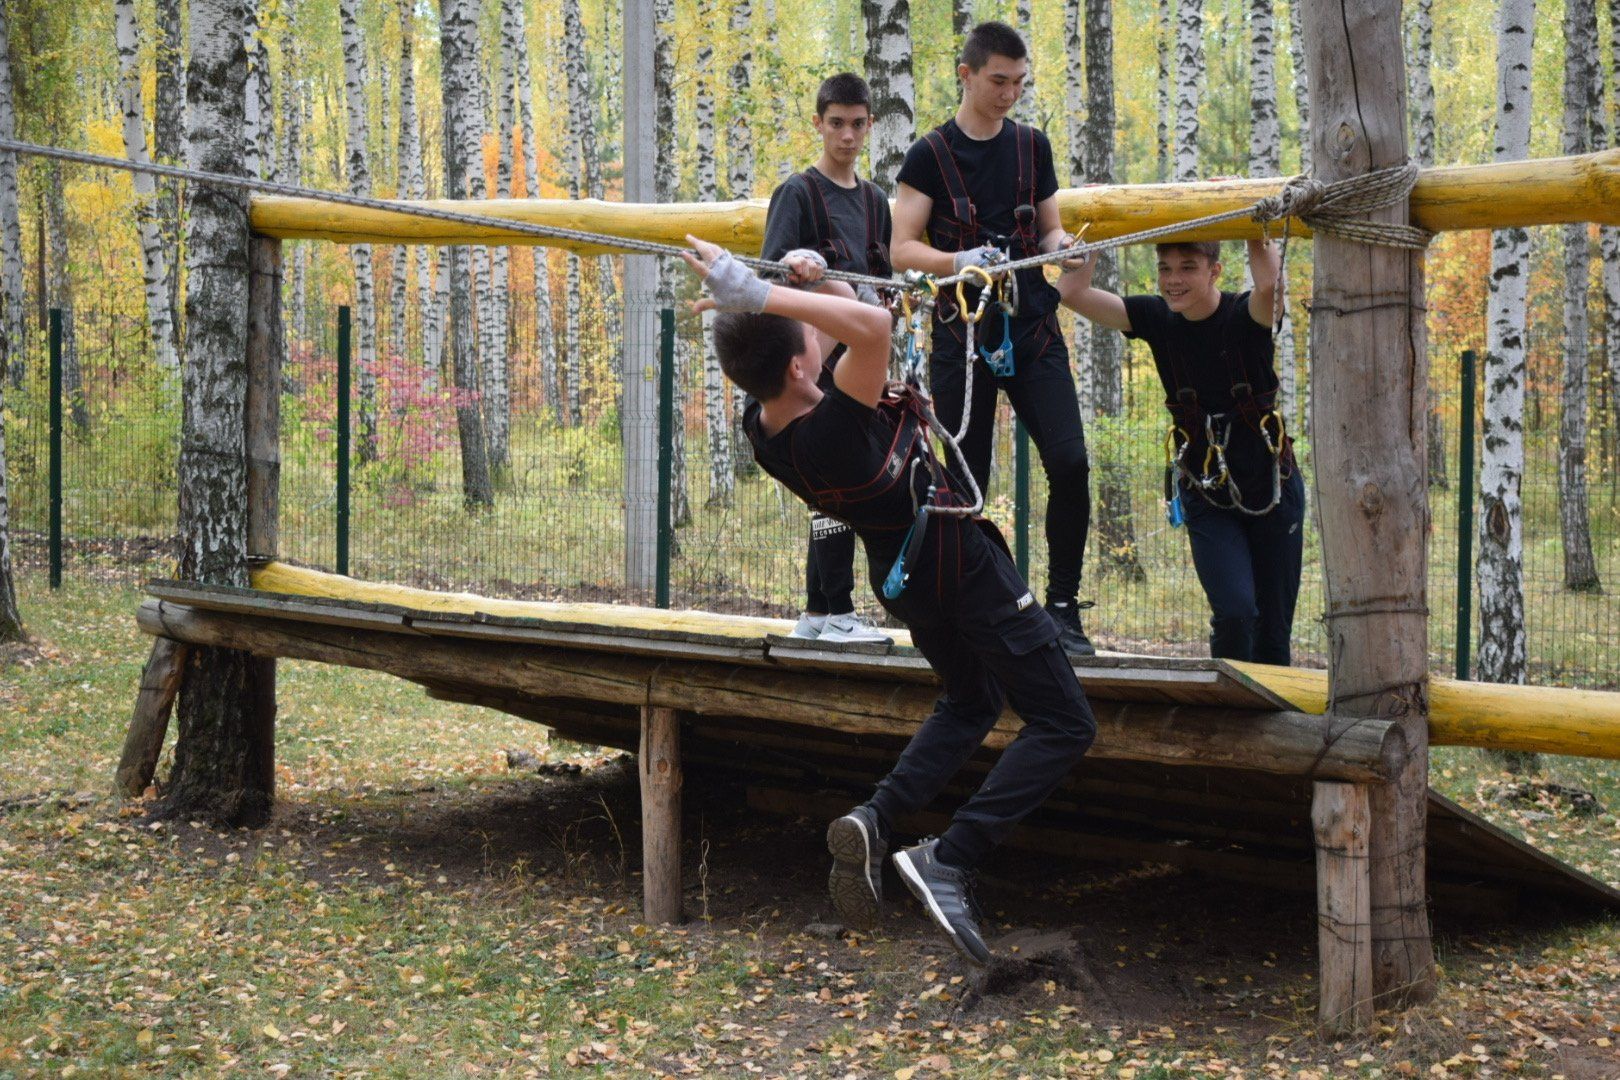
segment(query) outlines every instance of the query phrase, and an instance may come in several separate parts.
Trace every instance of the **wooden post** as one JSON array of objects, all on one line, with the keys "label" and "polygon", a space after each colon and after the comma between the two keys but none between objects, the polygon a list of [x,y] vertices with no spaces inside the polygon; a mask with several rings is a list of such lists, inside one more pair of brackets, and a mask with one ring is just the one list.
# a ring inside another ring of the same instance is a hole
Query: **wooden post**
[{"label": "wooden post", "polygon": [[[284,344],[281,305],[282,279],[282,241],[255,235],[250,241],[249,322],[247,343],[248,377],[245,426],[248,502],[247,549],[251,565],[276,558],[279,534],[280,406]],[[254,757],[265,792],[274,797],[275,659],[255,656],[250,662],[253,700],[249,723]]]},{"label": "wooden post", "polygon": [[115,789],[121,797],[135,798],[141,795],[153,778],[191,646],[165,637],[158,637],[154,641],[151,653],[143,671],[141,685],[115,777]]},{"label": "wooden post", "polygon": [[[1370,851],[1373,987],[1380,1006],[1429,1000],[1435,993],[1435,970],[1426,901],[1425,854],[1428,747],[1427,716],[1427,356],[1422,253],[1317,236],[1311,313],[1313,434],[1317,504],[1323,541],[1330,662],[1330,711],[1341,716],[1375,716],[1398,722],[1406,733],[1408,756],[1392,782],[1371,791]],[[1406,161],[1404,64],[1398,6],[1379,0],[1308,0],[1301,9],[1309,60],[1312,156],[1318,179],[1329,183]],[[1375,223],[1408,223],[1410,210],[1404,201],[1368,216]]]},{"label": "wooden post", "polygon": [[674,709],[642,706],[638,764],[642,804],[644,915],[648,923],[679,923],[682,913],[681,848],[681,804],[682,774],[680,754],[680,713]]},{"label": "wooden post", "polygon": [[1370,791],[1367,785],[1317,781],[1313,791],[1312,818],[1316,849],[1320,975],[1319,996],[1319,1023],[1328,1037],[1349,1036],[1370,1032],[1373,1018],[1372,954],[1370,924],[1370,882],[1368,852]]}]

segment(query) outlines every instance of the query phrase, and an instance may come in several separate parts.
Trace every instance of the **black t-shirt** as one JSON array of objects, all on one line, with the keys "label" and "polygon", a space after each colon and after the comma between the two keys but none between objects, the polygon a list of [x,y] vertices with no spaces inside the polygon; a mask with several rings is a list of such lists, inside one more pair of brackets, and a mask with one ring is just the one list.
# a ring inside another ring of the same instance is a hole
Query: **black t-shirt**
[{"label": "black t-shirt", "polygon": [[[831,269],[864,274],[871,273],[868,257],[869,245],[874,239],[886,247],[890,243],[892,228],[891,211],[887,198],[876,199],[874,204],[880,223],[879,236],[869,238],[867,195],[862,184],[847,189],[823,177],[820,186],[832,240],[842,241],[846,256],[828,261]],[[776,188],[770,199],[761,258],[776,260],[795,248],[819,250],[813,195],[809,187],[813,181],[802,173],[795,173]]]},{"label": "black t-shirt", "polygon": [[[963,250],[1017,232],[1016,207],[1030,201],[1028,181],[1020,191],[1016,124],[1005,120],[998,134],[989,140],[976,140],[963,133],[953,119],[940,126],[974,207],[981,234],[971,241],[946,246],[937,232],[940,223],[955,216],[942,168],[927,138],[917,140],[908,150],[896,179],[929,196],[935,202],[928,230],[930,244],[941,250]],[[1039,267],[1018,273],[1020,319],[1038,319],[1057,309],[1060,298]],[[1033,130],[1034,204],[1053,196],[1058,189],[1050,144],[1043,131]]]},{"label": "black t-shirt", "polygon": [[[1126,334],[1148,342],[1169,404],[1176,402],[1180,388],[1193,389],[1199,407],[1208,414],[1227,414],[1235,410],[1234,385],[1247,382],[1255,399],[1275,393],[1279,384],[1273,361],[1272,329],[1255,322],[1249,311],[1249,291],[1238,294],[1223,291],[1217,311],[1203,320],[1191,320],[1171,311],[1166,301],[1159,295],[1131,295],[1123,298],[1131,328]],[[1240,418],[1234,418],[1226,451],[1228,467],[1239,486],[1246,506],[1261,508],[1271,499],[1272,459],[1260,434]],[[1189,454],[1196,467],[1203,462],[1204,431],[1189,431],[1196,451]]]}]

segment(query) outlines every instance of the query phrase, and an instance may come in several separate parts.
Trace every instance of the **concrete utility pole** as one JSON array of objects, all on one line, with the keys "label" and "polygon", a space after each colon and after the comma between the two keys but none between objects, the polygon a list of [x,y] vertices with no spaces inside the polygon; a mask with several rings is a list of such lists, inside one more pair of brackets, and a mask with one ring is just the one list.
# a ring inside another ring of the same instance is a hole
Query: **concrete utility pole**
[{"label": "concrete utility pole", "polygon": [[[655,586],[657,541],[658,453],[657,427],[659,339],[656,309],[657,268],[654,256],[625,256],[624,339],[621,375],[621,433],[624,462],[626,587],[650,596]],[[650,203],[655,201],[655,99],[654,82],[655,18],[652,0],[624,0],[622,74],[624,121],[625,202]]]},{"label": "concrete utility pole", "polygon": [[[1371,1002],[1364,986],[1350,1003],[1360,1020],[1370,1021],[1370,1004],[1397,1005],[1427,1000],[1435,993],[1435,970],[1426,900],[1425,858],[1428,753],[1426,400],[1428,383],[1422,253],[1317,235],[1311,326],[1313,433],[1316,487],[1323,543],[1331,691],[1328,719],[1372,716],[1397,721],[1406,733],[1409,756],[1393,782],[1371,785],[1366,832],[1370,882]],[[1306,0],[1302,8],[1311,100],[1310,156],[1317,179],[1330,183],[1406,161],[1406,86],[1399,6],[1382,0]],[[1406,224],[1410,206],[1405,200],[1369,215],[1373,222]]]}]

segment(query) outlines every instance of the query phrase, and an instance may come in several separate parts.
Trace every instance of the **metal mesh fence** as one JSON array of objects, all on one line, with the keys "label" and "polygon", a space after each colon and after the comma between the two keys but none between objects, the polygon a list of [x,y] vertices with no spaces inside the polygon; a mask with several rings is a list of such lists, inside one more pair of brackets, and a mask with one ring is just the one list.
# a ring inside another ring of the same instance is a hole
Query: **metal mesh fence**
[{"label": "metal mesh fence", "polygon": [[[445,321],[436,317],[417,262],[438,253],[410,249],[403,308],[392,293],[400,266],[391,248],[376,247],[375,358],[354,351],[349,405],[351,482],[346,497],[338,486],[338,307],[352,295],[344,248],[288,242],[284,312],[288,348],[283,387],[281,550],[285,558],[373,579],[510,596],[652,603],[654,595],[626,579],[624,454],[617,352],[606,345],[625,299],[606,296],[599,261],[524,248],[510,249],[506,304],[488,307],[493,333],[479,339],[480,391],[458,392],[446,364]],[[65,409],[63,512],[68,572],[165,573],[153,560],[172,557],[180,378],[153,368],[140,290],[98,281],[94,268],[81,266],[70,323],[79,385]],[[792,615],[802,603],[808,512],[753,466],[736,424],[740,403],[731,390],[716,401],[700,324],[681,299],[677,304],[668,573],[673,606]],[[1126,415],[1089,420],[1095,512],[1081,595],[1097,603],[1086,622],[1098,644],[1134,650],[1204,654],[1208,613],[1182,530],[1169,527],[1163,511],[1162,397],[1144,351],[1129,366]],[[1556,386],[1533,371],[1524,481],[1525,591],[1532,682],[1613,686],[1620,603],[1620,480],[1611,402],[1595,389],[1587,470],[1594,553],[1605,594],[1564,589],[1558,495]],[[1458,357],[1435,353],[1432,377],[1442,445],[1431,494],[1429,603],[1433,668],[1449,674],[1456,660],[1459,445]],[[44,561],[48,498],[46,334],[30,338],[22,380],[6,397],[13,522],[22,559]],[[493,506],[468,509],[457,405],[495,412],[493,359],[505,355],[509,394],[506,457],[493,471]],[[1015,504],[1015,445],[1010,411],[998,415],[994,476],[987,493],[989,512],[1013,538],[1013,521],[1026,517],[1031,581],[1045,582],[1045,478],[1031,453],[1026,515]],[[1313,513],[1307,516],[1304,575],[1293,643],[1300,662],[1321,661],[1325,644],[1320,545]],[[632,340],[639,378],[657,378],[656,343]],[[550,272],[551,303],[539,308],[532,286],[537,251]],[[1309,442],[1298,445],[1308,493],[1313,490]],[[859,587],[856,603],[881,619],[870,588]],[[868,580],[863,554],[857,554],[857,581]],[[347,536],[338,521],[347,498]]]}]

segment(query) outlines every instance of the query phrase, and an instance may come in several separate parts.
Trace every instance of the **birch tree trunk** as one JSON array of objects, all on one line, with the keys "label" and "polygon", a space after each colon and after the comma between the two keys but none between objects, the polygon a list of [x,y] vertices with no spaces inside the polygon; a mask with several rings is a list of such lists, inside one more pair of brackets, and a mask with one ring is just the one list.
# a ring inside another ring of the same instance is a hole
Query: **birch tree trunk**
[{"label": "birch tree trunk", "polygon": [[[1275,23],[1272,0],[1249,0],[1250,78],[1250,111],[1249,176],[1254,177],[1273,177],[1281,174],[1281,130],[1277,100]],[[1285,304],[1274,334],[1275,356],[1279,382],[1278,407],[1283,417],[1292,420],[1296,395],[1295,354],[1291,316]]]},{"label": "birch tree trunk", "polygon": [[1170,181],[1170,156],[1173,121],[1172,72],[1171,44],[1174,34],[1174,11],[1172,0],[1158,0],[1158,21],[1155,36],[1157,59],[1156,131],[1157,159],[1156,179],[1160,184]]},{"label": "birch tree trunk", "polygon": [[[488,421],[492,465],[499,476],[508,475],[511,467],[510,319],[511,311],[509,292],[511,246],[502,245],[491,248],[492,313],[493,317],[492,338],[500,358],[498,379],[491,379],[487,385],[490,399],[498,392],[501,400],[489,400],[485,413]],[[517,54],[522,48],[520,22],[516,9],[522,6],[523,0],[500,0],[500,39],[495,86],[497,122],[497,197],[512,198],[513,142],[515,123],[515,89]]]},{"label": "birch tree trunk", "polygon": [[244,169],[248,176],[262,179],[270,175],[274,168],[274,128],[272,112],[268,52],[264,45],[264,27],[257,0],[248,0],[243,31],[248,65],[248,78],[243,138],[244,148]]},{"label": "birch tree trunk", "polygon": [[81,433],[88,431],[89,417],[84,397],[75,330],[73,277],[71,272],[66,207],[60,162],[53,159],[47,165],[46,201],[50,242],[50,277],[48,291],[50,305],[61,312],[61,356],[62,392],[74,427]]},{"label": "birch tree trunk", "polygon": [[[1084,36],[1082,32],[1085,0],[1065,0],[1064,9],[1065,94],[1064,105],[1069,153],[1069,181],[1072,186],[1085,183],[1086,98]],[[1093,365],[1091,361],[1093,324],[1085,318],[1073,318],[1073,354],[1077,361],[1077,398],[1083,421],[1090,421],[1097,413]]]},{"label": "birch tree trunk", "polygon": [[[0,378],[0,642],[20,641],[25,634],[17,599],[9,527],[8,471],[5,449],[5,380]],[[14,385],[20,381],[20,346],[16,344],[15,327],[22,322],[21,272],[19,252],[17,280],[20,289],[13,295],[8,277],[0,291],[0,370],[11,369]],[[20,244],[17,202],[17,161],[14,152],[0,150],[0,228],[9,244]],[[15,119],[9,60],[9,5],[0,2],[0,138],[13,139],[15,135]]]},{"label": "birch tree trunk", "polygon": [[[676,135],[678,118],[675,85],[676,72],[674,38],[676,21],[674,0],[654,0],[655,43],[654,60],[655,132],[655,198],[659,203],[675,201],[678,192],[679,168]],[[674,355],[674,389],[672,438],[671,521],[676,528],[689,524],[692,517],[685,461],[685,375],[689,368],[685,337],[677,332]],[[683,271],[673,260],[661,259],[659,265],[657,304],[662,309],[676,309],[677,288]]]},{"label": "birch tree trunk", "polygon": [[[177,366],[171,310],[169,304],[167,259],[157,221],[154,180],[149,174],[132,173],[136,201],[135,216],[143,257],[143,281],[153,353],[160,368],[173,371]],[[114,0],[115,30],[120,63],[122,127],[126,155],[132,162],[145,163],[149,160],[145,133],[142,76],[139,58],[140,41],[133,0]],[[22,296],[20,248],[17,253],[15,295]],[[7,294],[11,294],[11,252],[4,255]],[[14,335],[17,341],[25,341],[19,317]],[[234,25],[240,32],[241,20]]]},{"label": "birch tree trunk", "polygon": [[[1620,466],[1620,227],[1604,226],[1600,230],[1606,320],[1605,325],[1606,363],[1610,384],[1610,399],[1611,425],[1615,432],[1615,460]],[[1607,81],[1611,113],[1609,127],[1609,147],[1620,147],[1620,0],[1609,0],[1611,70]]]},{"label": "birch tree trunk", "polygon": [[[1289,0],[1291,63],[1300,136],[1298,140],[1300,158],[1299,173],[1309,175],[1313,172],[1310,111],[1311,91],[1309,82],[1300,12],[1303,0]],[[1290,355],[1289,376],[1294,383],[1298,412],[1284,414],[1291,423],[1297,421],[1301,430],[1310,431],[1312,397],[1308,385],[1302,393],[1298,386],[1297,374],[1302,365],[1308,376],[1313,367],[1310,346],[1312,338],[1307,325],[1304,357],[1293,356],[1295,340],[1291,324],[1287,340]]]},{"label": "birch tree trunk", "polygon": [[[731,467],[731,396],[729,384],[725,380],[712,342],[712,314],[703,315],[704,341],[704,393],[710,469],[709,505],[730,506],[734,488],[734,473]],[[713,201],[718,198],[715,152],[715,108],[711,78],[713,47],[705,31],[712,23],[712,0],[699,0],[699,42],[695,68],[696,172],[698,200]]]},{"label": "birch tree trunk", "polygon": [[870,179],[886,190],[891,190],[905,154],[915,137],[914,86],[911,65],[910,0],[860,0],[867,32],[866,77],[871,89],[873,124],[869,149]]},{"label": "birch tree trunk", "polygon": [[[1476,563],[1480,625],[1475,674],[1482,681],[1522,684],[1526,681],[1527,645],[1523,591],[1523,531],[1521,485],[1524,466],[1523,420],[1526,376],[1526,307],[1531,259],[1529,232],[1522,227],[1494,231],[1487,315],[1480,490],[1479,548]],[[1500,0],[1497,27],[1497,102],[1494,161],[1523,161],[1530,153],[1535,0]],[[1510,753],[1506,763],[1517,770],[1533,763]]]},{"label": "birch tree trunk", "polygon": [[[755,162],[749,111],[745,104],[749,100],[752,77],[751,23],[752,11],[750,0],[734,0],[729,32],[737,42],[738,55],[731,69],[732,119],[728,133],[729,185],[731,199],[746,199],[752,196]],[[751,475],[757,468],[742,426],[743,396],[727,394],[733,405],[731,423],[732,470],[739,476]]]},{"label": "birch tree trunk", "polygon": [[1175,130],[1175,179],[1180,182],[1200,179],[1201,167],[1199,149],[1199,110],[1204,71],[1202,0],[1178,0],[1176,52]]},{"label": "birch tree trunk", "polygon": [[974,25],[975,21],[973,0],[952,0],[952,25],[954,38],[956,45],[956,50],[953,56],[959,56],[961,44]]},{"label": "birch tree trunk", "polygon": [[[1564,225],[1564,337],[1559,450],[1560,519],[1564,554],[1564,587],[1571,591],[1601,592],[1592,549],[1586,481],[1587,410],[1590,330],[1588,315],[1590,248],[1586,224]],[[1593,0],[1565,0],[1565,59],[1563,153],[1584,154],[1592,148],[1591,126],[1602,105],[1597,98],[1598,76],[1596,12]]]},{"label": "birch tree trunk", "polygon": [[[564,0],[565,77],[568,83],[571,122],[584,188],[577,197],[603,198],[605,193],[595,135],[592,83],[590,69],[586,60],[587,42],[578,0]],[[616,370],[621,332],[613,260],[611,256],[604,255],[597,258],[598,303],[604,316],[603,323],[608,355],[613,361],[609,370]],[[570,355],[570,362],[578,363],[578,353]]]},{"label": "birch tree trunk", "polygon": [[[1427,547],[1429,526],[1423,429],[1428,385],[1422,254],[1319,236],[1315,240],[1315,314],[1311,329],[1319,369],[1312,380],[1318,516],[1321,524],[1330,666],[1329,717],[1378,716],[1401,724],[1410,754],[1393,782],[1372,786],[1369,846],[1374,995],[1381,1005],[1432,999],[1436,980],[1428,914],[1425,860],[1428,762]],[[1398,10],[1381,0],[1307,0],[1303,22],[1309,45],[1313,117],[1311,140],[1320,178],[1330,182],[1406,161],[1404,78]],[[1407,223],[1409,210],[1404,202],[1369,215],[1374,222]]]},{"label": "birch tree trunk", "polygon": [[[181,0],[156,0],[158,38],[156,54],[157,74],[155,85],[154,147],[159,163],[182,166],[186,160],[185,110],[186,83],[185,74],[186,56],[182,29]],[[165,289],[171,314],[171,347],[177,357],[181,350],[183,300],[179,294],[181,261],[184,257],[180,224],[181,186],[178,181],[168,181],[158,192],[156,207],[163,250],[172,256],[165,260],[166,278]],[[297,71],[295,63],[289,59],[288,71]],[[291,4],[288,15],[290,36]]]},{"label": "birch tree trunk", "polygon": [[[469,249],[460,245],[446,248],[440,259],[449,292],[449,340],[462,466],[464,505],[471,511],[494,506],[480,399],[469,266]],[[474,37],[477,33],[476,0],[441,0],[441,86],[444,123],[443,153],[446,196],[452,199],[467,198],[469,173],[481,170],[481,161],[468,154],[473,142],[471,133],[479,123],[476,101]]]},{"label": "birch tree trunk", "polygon": [[[368,244],[353,244],[350,248],[354,271],[355,383],[358,393],[358,437],[355,450],[359,461],[366,464],[377,459],[376,374],[377,348],[375,290],[372,246]],[[344,61],[346,130],[345,161],[349,193],[369,197],[372,187],[368,148],[369,128],[366,106],[367,71],[364,41],[359,16],[359,0],[340,0],[339,10]]]},{"label": "birch tree trunk", "polygon": [[[562,396],[557,385],[552,303],[549,286],[549,248],[533,247],[531,251],[535,312],[533,344],[540,383],[544,389],[545,401],[559,425],[563,422]],[[541,193],[539,174],[539,149],[535,134],[533,88],[525,22],[525,8],[520,2],[517,6],[521,47],[518,53],[518,70],[521,134],[525,155],[525,198],[539,198]]]},{"label": "birch tree trunk", "polygon": [[[1432,0],[1413,0],[1406,10],[1405,44],[1408,62],[1410,119],[1413,142],[1413,155],[1423,167],[1432,167],[1435,161],[1436,120],[1435,113],[1435,95],[1432,76],[1433,30]],[[1427,420],[1427,437],[1430,485],[1442,489],[1448,488],[1446,449],[1443,420],[1438,403],[1432,403]]]},{"label": "birch tree trunk", "polygon": [[[414,72],[413,21],[408,0],[400,5],[399,118],[397,127],[396,176],[395,188],[401,198],[420,199],[421,169]],[[408,244],[396,244],[393,249],[390,285],[389,349],[397,364],[402,364],[408,350],[407,317],[411,248]],[[418,259],[426,261],[426,247],[418,249]]]},{"label": "birch tree trunk", "polygon": [[[178,577],[192,582],[239,587],[248,586],[247,545],[248,514],[245,430],[248,380],[249,234],[245,193],[203,185],[191,190],[187,218],[187,356],[182,375],[184,406],[178,474],[181,544]],[[176,708],[178,732],[164,813],[229,826],[258,826],[268,820],[273,792],[273,742],[260,724],[262,702],[273,693],[273,670],[240,651],[202,647],[190,653]],[[240,175],[243,171],[247,62],[243,40],[244,6],[240,0],[193,0],[190,63],[187,79],[189,161],[193,168]]]},{"label": "birch tree trunk", "polygon": [[[1085,54],[1087,102],[1084,144],[1083,178],[1086,183],[1112,183],[1114,178],[1114,142],[1116,126],[1112,12],[1112,0],[1085,0]],[[1098,483],[1097,519],[1099,546],[1105,568],[1111,568],[1133,583],[1147,580],[1139,558],[1131,498],[1131,484],[1127,464],[1111,455],[1102,462]],[[1118,331],[1096,326],[1092,330],[1090,362],[1098,416],[1121,417],[1125,406],[1123,372],[1124,340]],[[1117,292],[1120,287],[1117,254],[1109,251],[1100,257],[1093,278],[1096,287]]]}]

